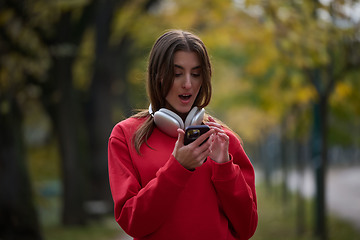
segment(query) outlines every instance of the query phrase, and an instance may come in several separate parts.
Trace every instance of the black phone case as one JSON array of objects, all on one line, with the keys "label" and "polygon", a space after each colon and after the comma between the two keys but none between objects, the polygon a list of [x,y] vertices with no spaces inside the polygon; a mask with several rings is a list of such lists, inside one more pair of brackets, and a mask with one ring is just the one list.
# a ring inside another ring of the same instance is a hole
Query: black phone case
[{"label": "black phone case", "polygon": [[[190,126],[185,129],[185,132],[184,145],[187,145],[193,142],[194,141],[203,134],[210,130],[209,126],[205,125],[193,125],[195,126]],[[204,142],[199,145],[201,145],[202,144],[208,140],[208,137]]]}]

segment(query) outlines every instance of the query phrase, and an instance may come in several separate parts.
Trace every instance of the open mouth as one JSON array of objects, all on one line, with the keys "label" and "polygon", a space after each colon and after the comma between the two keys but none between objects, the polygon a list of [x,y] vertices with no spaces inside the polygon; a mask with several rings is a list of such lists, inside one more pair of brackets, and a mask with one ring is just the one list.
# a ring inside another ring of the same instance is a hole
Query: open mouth
[{"label": "open mouth", "polygon": [[179,97],[180,99],[185,101],[190,99],[192,95],[179,95]]}]

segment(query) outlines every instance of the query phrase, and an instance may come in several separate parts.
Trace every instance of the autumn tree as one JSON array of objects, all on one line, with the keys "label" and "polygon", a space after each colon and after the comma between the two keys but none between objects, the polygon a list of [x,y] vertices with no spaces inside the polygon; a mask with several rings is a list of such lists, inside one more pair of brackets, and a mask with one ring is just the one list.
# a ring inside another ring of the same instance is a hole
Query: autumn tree
[{"label": "autumn tree", "polygon": [[[37,212],[34,202],[32,184],[29,177],[25,143],[23,136],[24,108],[26,108],[26,103],[31,97],[30,91],[26,87],[29,79],[41,77],[46,69],[46,61],[47,57],[36,38],[32,38],[33,34],[25,20],[26,8],[17,1],[2,1],[0,4],[0,14],[1,18],[0,25],[0,239],[21,239],[38,240],[42,239],[41,229]],[[30,42],[25,40],[30,38]],[[37,64],[32,63],[37,60]]]},{"label": "autumn tree", "polygon": [[313,101],[313,124],[311,144],[312,148],[312,158],[316,179],[316,183],[315,234],[322,239],[327,239],[326,218],[326,174],[328,166],[328,137],[329,127],[328,123],[329,109],[329,99],[337,83],[344,80],[346,76],[358,66],[360,62],[354,62],[354,57],[359,48],[354,47],[359,44],[356,38],[356,34],[359,30],[352,21],[351,17],[344,12],[345,7],[352,6],[355,2],[332,1],[328,4],[317,1],[310,2],[306,1],[300,1],[298,2],[289,2],[285,4],[282,2],[263,2],[262,6],[266,14],[273,23],[276,36],[275,43],[283,58],[286,62],[290,62],[293,66],[301,71],[307,82],[315,91],[315,98]]}]

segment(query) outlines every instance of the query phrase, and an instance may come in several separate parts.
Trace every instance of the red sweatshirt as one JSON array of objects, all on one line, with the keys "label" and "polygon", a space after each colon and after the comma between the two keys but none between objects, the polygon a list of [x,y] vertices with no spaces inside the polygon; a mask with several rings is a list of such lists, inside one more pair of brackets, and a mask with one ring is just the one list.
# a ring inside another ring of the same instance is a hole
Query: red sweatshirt
[{"label": "red sweatshirt", "polygon": [[230,137],[229,150],[231,159],[228,163],[219,164],[208,158],[206,162],[194,171],[187,170],[174,158],[172,154],[177,138],[173,138],[155,128],[148,141],[150,148],[144,144],[140,147],[142,155],[138,155],[132,143],[133,134],[144,119],[130,118],[119,123],[114,127],[109,140],[108,153],[110,186],[115,206],[114,212],[116,220],[123,230],[135,239],[178,240],[215,240],[248,239],[254,234],[258,220],[255,187],[254,170],[237,137],[231,131],[225,130]]}]

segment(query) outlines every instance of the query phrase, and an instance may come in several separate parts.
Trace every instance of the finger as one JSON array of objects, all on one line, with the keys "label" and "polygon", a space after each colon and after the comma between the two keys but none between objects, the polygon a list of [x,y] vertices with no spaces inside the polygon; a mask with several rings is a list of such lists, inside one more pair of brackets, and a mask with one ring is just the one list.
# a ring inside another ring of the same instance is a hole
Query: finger
[{"label": "finger", "polygon": [[208,118],[210,122],[216,122],[209,114]]},{"label": "finger", "polygon": [[199,143],[202,145],[198,146],[198,150],[200,154],[201,153],[208,152],[205,154],[210,154],[212,142],[213,140],[213,136],[216,136],[214,135],[215,134],[211,135],[207,141],[202,144],[201,143],[203,142]]},{"label": "finger", "polygon": [[214,129],[217,133],[220,132],[224,132],[223,128],[220,124],[214,123],[207,123],[207,125],[211,128],[209,129]]},{"label": "finger", "polygon": [[213,142],[214,142],[216,134],[212,134],[210,137],[210,141],[209,141],[211,145]]},{"label": "finger", "polygon": [[204,158],[203,159],[200,163],[202,164],[200,165],[204,164],[207,159],[208,156],[207,156]]},{"label": "finger", "polygon": [[229,140],[229,136],[224,132],[219,132],[217,135],[225,141],[228,142]]},{"label": "finger", "polygon": [[193,142],[194,144],[194,145],[198,146],[202,143],[213,134],[215,133],[215,130],[214,129],[210,129],[210,130],[203,134],[199,137]]},{"label": "finger", "polygon": [[222,128],[221,124],[214,122],[207,122],[206,125],[210,126],[208,127],[214,126],[220,128]]},{"label": "finger", "polygon": [[184,131],[180,128],[177,129],[178,134],[178,138],[177,143],[178,141],[179,147],[180,147],[184,145],[184,135],[185,135]]},{"label": "finger", "polygon": [[202,152],[197,156],[196,161],[200,163],[200,164],[204,164],[203,163],[207,158],[210,154],[210,150],[208,147],[206,150]]},{"label": "finger", "polygon": [[216,126],[210,126],[210,129],[214,129],[216,134],[222,132],[224,132],[223,129],[220,128]]}]

